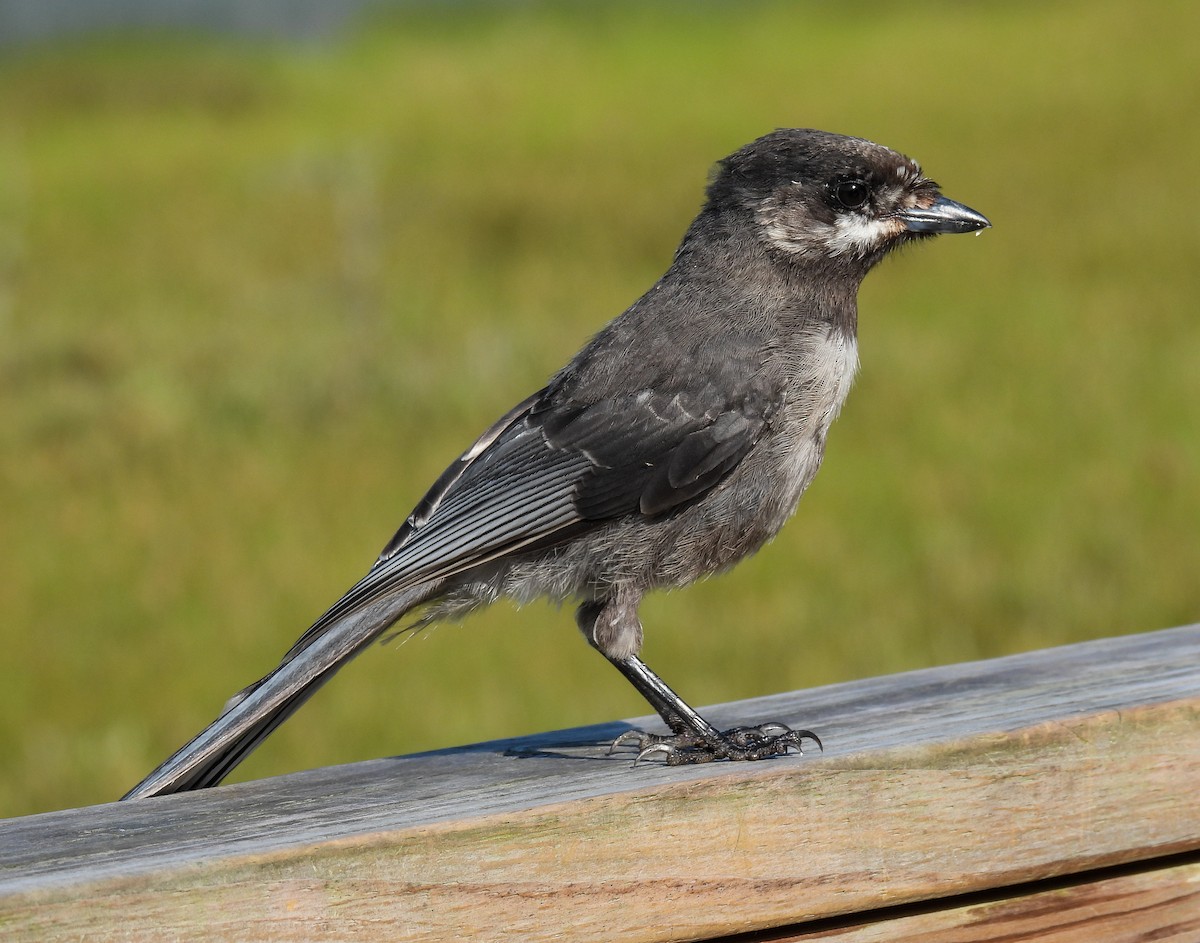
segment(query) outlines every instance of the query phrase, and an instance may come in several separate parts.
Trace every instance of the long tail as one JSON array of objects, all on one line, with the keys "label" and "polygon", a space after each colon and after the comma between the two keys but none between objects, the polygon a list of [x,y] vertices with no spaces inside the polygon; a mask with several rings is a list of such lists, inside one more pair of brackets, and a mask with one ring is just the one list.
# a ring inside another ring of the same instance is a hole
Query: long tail
[{"label": "long tail", "polygon": [[367,647],[406,612],[427,599],[433,588],[427,584],[376,599],[362,608],[330,618],[338,609],[337,605],[313,627],[272,672],[234,697],[217,719],[164,762],[122,798],[127,800],[215,786],[237,765],[351,659]]}]

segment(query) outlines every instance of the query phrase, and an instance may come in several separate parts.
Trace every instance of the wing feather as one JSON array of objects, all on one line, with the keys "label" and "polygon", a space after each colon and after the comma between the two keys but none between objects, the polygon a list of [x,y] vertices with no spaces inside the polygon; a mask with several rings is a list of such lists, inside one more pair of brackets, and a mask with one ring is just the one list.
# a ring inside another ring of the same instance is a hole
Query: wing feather
[{"label": "wing feather", "polygon": [[645,388],[580,403],[554,383],[517,406],[490,428],[444,472],[382,552],[374,567],[297,642],[290,655],[302,650],[339,619],[390,594],[448,579],[493,559],[532,546],[543,546],[619,517],[635,514],[655,516],[672,512],[704,494],[727,476],[753,447],[767,427],[775,400],[751,378],[732,383],[700,373],[683,376],[684,388]]}]

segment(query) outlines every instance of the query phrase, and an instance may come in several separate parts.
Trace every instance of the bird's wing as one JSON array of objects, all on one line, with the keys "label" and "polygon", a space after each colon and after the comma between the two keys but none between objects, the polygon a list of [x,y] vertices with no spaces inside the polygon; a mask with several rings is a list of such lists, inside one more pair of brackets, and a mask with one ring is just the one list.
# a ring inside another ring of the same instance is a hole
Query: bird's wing
[{"label": "bird's wing", "polygon": [[590,459],[587,473],[576,482],[574,506],[580,520],[598,521],[635,512],[651,517],[661,515],[703,494],[732,470],[757,440],[766,423],[770,404],[765,397],[747,393],[732,397],[711,383],[677,391],[646,389],[582,406],[551,408],[532,417],[541,426],[550,448],[578,452]]},{"label": "bird's wing", "polygon": [[769,416],[769,400],[758,391],[731,397],[716,383],[692,376],[686,390],[643,389],[583,404],[558,398],[551,386],[519,404],[488,430],[444,472],[382,552],[373,568],[303,635],[286,657],[292,657],[344,616],[386,595],[418,584],[439,581],[533,545],[544,546],[626,514],[661,515],[703,494],[732,470],[760,436]]}]

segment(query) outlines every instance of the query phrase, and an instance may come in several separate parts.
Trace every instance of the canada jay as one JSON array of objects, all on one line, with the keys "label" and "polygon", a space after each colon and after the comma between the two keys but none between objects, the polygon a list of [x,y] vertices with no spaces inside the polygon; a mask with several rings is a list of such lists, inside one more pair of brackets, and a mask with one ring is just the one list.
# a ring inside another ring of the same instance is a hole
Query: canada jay
[{"label": "canada jay", "polygon": [[867,140],[792,128],[763,136],[719,162],[705,200],[660,281],[592,339],[547,385],[502,416],[439,477],[365,575],[302,635],[272,672],[234,697],[217,719],[127,794],[128,799],[214,786],[341,667],[418,606],[420,624],[463,615],[504,595],[521,602],[542,596],[577,602],[576,619],[586,639],[636,687],[673,732],[670,736],[637,735],[641,755],[660,755],[669,764],[765,758],[786,753],[812,734],[774,723],[719,732],[692,709],[641,661],[640,601],[649,590],[681,586],[732,566],[770,541],[793,512],[821,463],[826,435],[850,388],[856,369],[856,293],[865,274],[894,247],[935,234],[972,232],[990,226],[986,217],[944,196],[914,161]]}]

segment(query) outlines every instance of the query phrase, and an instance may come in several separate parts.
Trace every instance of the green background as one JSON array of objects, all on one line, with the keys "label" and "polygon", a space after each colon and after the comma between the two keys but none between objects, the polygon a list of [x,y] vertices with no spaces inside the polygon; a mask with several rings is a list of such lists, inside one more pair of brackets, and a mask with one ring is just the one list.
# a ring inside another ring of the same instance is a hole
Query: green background
[{"label": "green background", "polygon": [[[462,6],[387,16],[336,42],[303,47],[155,36],[95,39],[5,54],[0,79],[0,816],[113,800],[212,717],[230,694],[266,671],[313,618],[363,572],[433,478],[491,420],[536,387],[659,275],[698,205],[711,163],[776,126],[812,126],[869,137],[915,156],[949,194],[987,214],[996,226],[978,238],[948,237],[904,253],[870,276],[860,299],[862,374],[831,437],[824,470],[777,542],[732,574],[646,604],[647,660],[695,705],[1193,621],[1200,615],[1200,317],[1200,81],[1195,52],[1200,6],[1075,3],[848,5],[754,3]],[[242,778],[641,714],[646,705],[578,636],[568,611],[504,606],[369,653],[344,671],[236,773]]]}]

